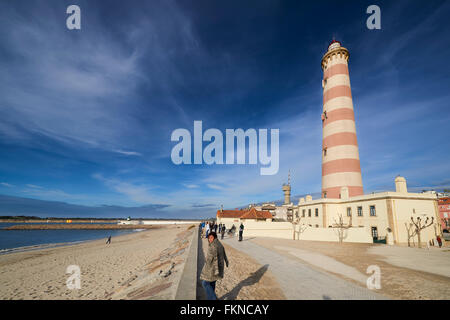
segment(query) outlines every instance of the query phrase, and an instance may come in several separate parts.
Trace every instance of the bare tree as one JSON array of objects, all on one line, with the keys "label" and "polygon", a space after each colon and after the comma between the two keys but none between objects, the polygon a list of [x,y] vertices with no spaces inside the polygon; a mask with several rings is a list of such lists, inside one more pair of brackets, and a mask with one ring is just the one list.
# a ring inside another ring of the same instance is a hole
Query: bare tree
[{"label": "bare tree", "polygon": [[417,234],[418,240],[418,247],[421,248],[421,231],[426,228],[434,224],[434,217],[431,218],[431,222],[429,223],[428,224],[429,218],[428,216],[424,222],[424,225],[422,225],[422,219],[419,217],[416,218],[416,220],[415,222],[412,216],[411,219],[411,220],[414,225],[415,229],[415,233]]},{"label": "bare tree", "polygon": [[[292,222],[293,232],[293,238],[295,241],[295,237],[297,233],[297,239],[299,239],[300,234],[304,232],[308,227],[308,225],[302,224],[300,224],[301,218],[297,218],[296,220]],[[297,227],[298,225],[298,229],[297,231]]]},{"label": "bare tree", "polygon": [[416,234],[416,230],[414,229],[413,228],[414,224],[413,223],[409,223],[409,226],[405,221],[405,226],[407,231],[407,235],[408,247],[410,247],[410,240],[412,237],[413,241],[413,246],[415,246],[414,239],[414,238]]},{"label": "bare tree", "polygon": [[345,238],[347,238],[348,234],[348,229],[352,227],[352,217],[351,215],[349,221],[347,224],[345,223],[344,222],[343,216],[340,214],[338,214],[338,220],[334,219],[335,223],[334,222],[333,228],[336,228],[339,240],[339,243],[342,243]]}]

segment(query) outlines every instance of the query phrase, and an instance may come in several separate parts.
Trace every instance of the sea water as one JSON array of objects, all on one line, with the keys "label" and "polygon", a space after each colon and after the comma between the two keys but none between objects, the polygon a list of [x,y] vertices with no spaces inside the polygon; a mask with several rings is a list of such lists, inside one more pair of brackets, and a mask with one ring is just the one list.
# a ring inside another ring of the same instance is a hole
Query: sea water
[{"label": "sea water", "polygon": [[115,236],[118,236],[135,232],[138,230],[105,230],[101,229],[97,230],[83,229],[79,230],[67,229],[43,230],[4,230],[4,228],[22,223],[0,223],[0,254],[16,251],[20,251],[22,249],[29,249],[33,247],[38,247],[43,245],[64,244],[100,239],[104,238],[106,243],[107,238],[111,236],[113,242]]}]

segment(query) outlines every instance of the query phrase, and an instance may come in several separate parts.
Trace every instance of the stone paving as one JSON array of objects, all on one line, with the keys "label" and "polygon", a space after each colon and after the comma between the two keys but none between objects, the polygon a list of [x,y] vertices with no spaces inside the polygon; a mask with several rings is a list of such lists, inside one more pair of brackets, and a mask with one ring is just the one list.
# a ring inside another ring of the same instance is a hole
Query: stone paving
[{"label": "stone paving", "polygon": [[296,259],[291,259],[273,250],[268,249],[254,243],[250,240],[245,240],[241,242],[237,241],[237,238],[228,238],[223,240],[224,243],[250,256],[262,265],[268,265],[270,270],[280,286],[287,299],[294,300],[361,300],[388,299],[388,298],[364,287],[355,284],[314,268]]}]

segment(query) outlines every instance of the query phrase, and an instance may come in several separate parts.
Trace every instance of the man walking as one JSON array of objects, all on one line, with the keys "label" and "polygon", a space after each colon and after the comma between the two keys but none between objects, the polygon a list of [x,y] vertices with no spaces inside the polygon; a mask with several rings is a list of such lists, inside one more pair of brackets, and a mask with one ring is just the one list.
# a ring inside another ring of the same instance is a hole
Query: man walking
[{"label": "man walking", "polygon": [[109,236],[107,240],[106,244],[110,244],[111,242],[111,236]]},{"label": "man walking", "polygon": [[239,241],[242,241],[243,235],[244,226],[242,222],[241,223],[241,224],[239,228]]},{"label": "man walking", "polygon": [[221,233],[220,231],[221,235],[221,239],[223,240],[224,239],[225,229],[226,229],[224,223],[221,227]]},{"label": "man walking", "polygon": [[208,300],[217,300],[217,297],[215,293],[215,289],[216,281],[223,278],[224,274],[224,261],[228,268],[228,261],[225,250],[223,246],[217,238],[217,234],[213,231],[208,235],[208,248],[206,260],[204,265],[200,276],[200,280],[202,280],[202,285],[205,290]]}]

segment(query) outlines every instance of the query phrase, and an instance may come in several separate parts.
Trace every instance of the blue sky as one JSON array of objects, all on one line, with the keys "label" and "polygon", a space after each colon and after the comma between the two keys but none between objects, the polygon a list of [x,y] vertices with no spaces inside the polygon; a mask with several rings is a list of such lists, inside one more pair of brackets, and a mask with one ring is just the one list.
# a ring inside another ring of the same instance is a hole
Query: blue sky
[{"label": "blue sky", "polygon": [[[105,206],[124,209],[127,215],[189,218],[213,216],[222,203],[227,208],[282,198],[281,186],[291,168],[293,195],[321,192],[321,58],[332,38],[339,40],[351,52],[349,65],[364,187],[365,192],[393,190],[395,175],[406,176],[410,190],[450,188],[449,144],[450,54],[450,3],[446,1],[376,1],[381,9],[381,30],[367,30],[366,25],[368,1],[231,1],[223,2],[206,0],[184,1],[17,1],[0,2],[0,196],[0,214],[36,212],[41,215],[65,215],[61,205],[73,206],[66,214],[109,216]],[[278,128],[280,132],[280,168],[277,175],[261,177],[258,165],[174,165],[170,159],[172,131],[178,128],[193,130],[193,120],[202,120],[204,129],[249,128]],[[77,4],[81,9],[81,30],[67,30],[65,23],[67,6]],[[36,210],[26,209],[31,200]],[[110,214],[124,216],[120,210]]]}]

